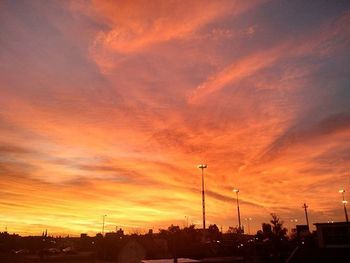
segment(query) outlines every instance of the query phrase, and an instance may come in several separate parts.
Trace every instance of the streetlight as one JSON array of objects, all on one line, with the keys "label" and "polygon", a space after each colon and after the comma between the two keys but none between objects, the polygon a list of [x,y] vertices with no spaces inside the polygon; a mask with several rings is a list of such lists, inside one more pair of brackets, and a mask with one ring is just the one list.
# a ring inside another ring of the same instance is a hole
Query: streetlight
[{"label": "streetlight", "polygon": [[199,163],[198,168],[201,169],[202,179],[202,201],[203,217],[203,234],[205,230],[205,201],[204,184],[204,169],[208,168],[206,164],[200,164]]},{"label": "streetlight", "polygon": [[105,222],[105,217],[108,215],[103,215],[103,219],[102,232],[102,236],[104,236],[104,232]]},{"label": "streetlight", "polygon": [[238,219],[238,228],[240,234],[241,232],[241,222],[240,215],[239,200],[238,196],[239,190],[240,189],[233,189],[233,192],[237,193],[236,194],[237,207]]},{"label": "streetlight", "polygon": [[344,211],[346,220],[346,222],[349,222],[347,211],[346,207],[347,201],[345,199],[345,195],[344,197],[345,192],[346,191],[342,189],[338,191],[340,192],[339,193],[343,194],[342,195],[342,200],[343,198],[342,202],[344,207]]}]

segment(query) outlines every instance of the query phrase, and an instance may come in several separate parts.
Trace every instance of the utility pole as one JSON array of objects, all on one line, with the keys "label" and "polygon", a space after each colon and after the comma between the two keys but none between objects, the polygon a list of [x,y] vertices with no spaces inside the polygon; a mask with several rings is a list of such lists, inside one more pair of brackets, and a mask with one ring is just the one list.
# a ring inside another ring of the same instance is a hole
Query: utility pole
[{"label": "utility pole", "polygon": [[306,222],[309,230],[310,232],[309,225],[308,213],[307,210],[308,207],[305,202],[302,207],[303,207],[305,212]]},{"label": "utility pole", "polygon": [[239,189],[235,189],[232,191],[236,193],[237,208],[238,220],[238,228],[240,235],[242,230],[241,225],[240,211],[239,202],[239,196],[238,198]]},{"label": "utility pole", "polygon": [[203,233],[204,233],[206,228],[205,223],[205,198],[204,181],[204,169],[208,168],[206,164],[201,164],[197,166],[199,167],[197,168],[201,169],[202,181],[202,205],[203,221]]}]

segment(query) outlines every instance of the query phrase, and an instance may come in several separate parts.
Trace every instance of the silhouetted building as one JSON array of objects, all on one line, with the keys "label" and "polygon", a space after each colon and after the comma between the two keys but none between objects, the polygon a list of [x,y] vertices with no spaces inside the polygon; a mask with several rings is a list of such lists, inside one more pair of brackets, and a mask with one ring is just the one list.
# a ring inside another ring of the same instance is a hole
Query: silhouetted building
[{"label": "silhouetted building", "polygon": [[321,248],[350,248],[350,223],[348,222],[338,222],[334,223],[316,223],[315,225],[317,229],[317,233],[318,245]]},{"label": "silhouetted building", "polygon": [[105,234],[105,237],[108,238],[119,238],[119,239],[123,238],[124,234],[124,232],[121,228],[115,232],[110,232]]}]

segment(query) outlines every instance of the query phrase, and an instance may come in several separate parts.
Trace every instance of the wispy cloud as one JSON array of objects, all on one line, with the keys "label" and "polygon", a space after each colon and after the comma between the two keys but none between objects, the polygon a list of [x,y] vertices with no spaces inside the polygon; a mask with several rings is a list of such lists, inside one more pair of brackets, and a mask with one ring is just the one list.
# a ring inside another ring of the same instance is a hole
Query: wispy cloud
[{"label": "wispy cloud", "polygon": [[[160,1],[154,1],[150,3],[147,1],[136,1],[120,3],[93,1],[91,7],[94,12],[97,19],[102,19],[106,24],[106,30],[101,30],[97,35],[90,49],[91,55],[100,67],[104,73],[122,61],[126,59],[125,55],[132,53],[142,52],[155,45],[171,41],[182,40],[193,34],[199,29],[209,23],[226,16],[236,16],[243,12],[264,2],[265,1],[253,1],[245,2],[224,0],[219,2],[215,1],[193,1],[189,2],[173,1],[166,2]],[[86,11],[86,6],[82,8]]]}]

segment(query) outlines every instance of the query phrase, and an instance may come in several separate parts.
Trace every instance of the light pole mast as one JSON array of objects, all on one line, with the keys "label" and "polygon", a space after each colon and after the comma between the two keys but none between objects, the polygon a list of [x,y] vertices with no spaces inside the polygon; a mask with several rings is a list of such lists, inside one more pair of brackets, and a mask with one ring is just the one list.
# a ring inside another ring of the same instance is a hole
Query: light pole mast
[{"label": "light pole mast", "polygon": [[344,211],[346,220],[346,222],[349,222],[347,211],[347,210],[346,206],[347,202],[345,199],[344,193],[345,195],[345,190],[341,189],[340,191],[339,189],[339,193],[343,194],[342,195],[342,200],[343,198],[342,202],[344,207]]},{"label": "light pole mast", "polygon": [[202,181],[202,204],[203,220],[203,234],[205,230],[206,225],[205,227],[205,198],[204,181],[204,169],[208,168],[206,164],[200,164],[199,163],[198,168],[201,169]]},{"label": "light pole mast", "polygon": [[308,207],[305,202],[303,206],[305,212],[306,222],[309,230],[309,223],[307,209]]},{"label": "light pole mast", "polygon": [[239,194],[239,189],[235,189],[232,191],[236,193],[236,196],[237,207],[238,221],[238,229],[241,234],[241,223],[240,212],[239,201],[238,192]]}]

